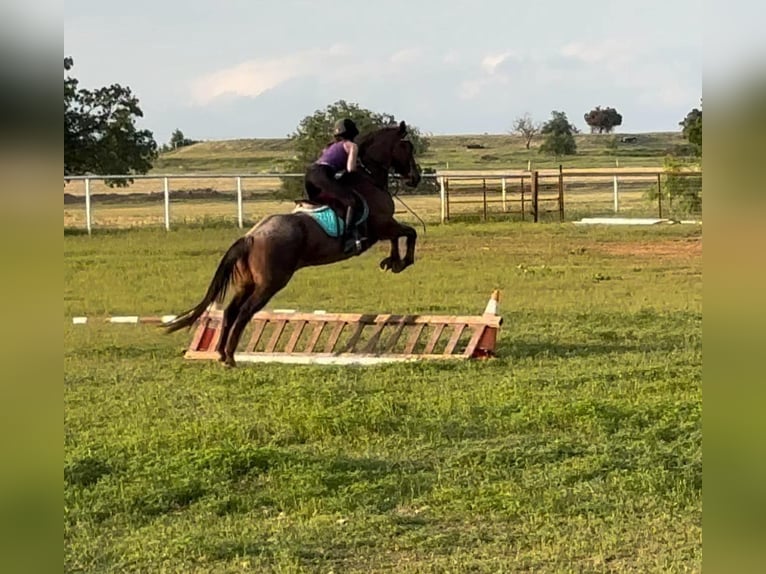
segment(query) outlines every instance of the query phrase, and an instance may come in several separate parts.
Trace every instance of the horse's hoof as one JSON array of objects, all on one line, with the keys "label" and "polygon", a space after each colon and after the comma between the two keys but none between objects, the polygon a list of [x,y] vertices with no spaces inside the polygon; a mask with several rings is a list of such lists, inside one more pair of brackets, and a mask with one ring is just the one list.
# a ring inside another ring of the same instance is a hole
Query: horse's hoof
[{"label": "horse's hoof", "polygon": [[224,367],[229,368],[235,368],[236,366],[236,362],[233,357],[228,357],[221,361]]},{"label": "horse's hoof", "polygon": [[380,269],[386,271],[391,270],[395,270],[397,266],[401,264],[401,261],[396,260],[389,257],[387,257],[380,261]]},{"label": "horse's hoof", "polygon": [[410,266],[412,263],[405,260],[401,261],[399,261],[395,262],[395,263],[392,268],[391,267],[392,272],[397,274],[400,273]]}]

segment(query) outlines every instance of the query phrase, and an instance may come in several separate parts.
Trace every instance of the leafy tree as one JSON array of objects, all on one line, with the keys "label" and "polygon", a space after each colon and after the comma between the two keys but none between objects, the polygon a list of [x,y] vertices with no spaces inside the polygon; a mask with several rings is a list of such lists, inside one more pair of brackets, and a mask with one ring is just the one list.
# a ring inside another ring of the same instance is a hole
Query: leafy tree
[{"label": "leafy tree", "polygon": [[[668,154],[664,161],[664,167],[665,176],[661,186],[661,190],[657,190],[656,186],[652,185],[647,190],[646,195],[649,200],[656,201],[658,193],[662,193],[665,209],[688,214],[690,213],[697,214],[702,212],[702,173],[694,171],[700,167],[698,162],[681,159]],[[683,171],[691,172],[682,176]]]},{"label": "leafy tree", "polygon": [[[355,122],[361,134],[383,127],[397,125],[398,121],[392,114],[375,112],[361,107],[356,103],[339,100],[302,119],[294,132],[288,135],[296,152],[296,156],[287,166],[290,172],[302,173],[318,156],[326,145],[332,141],[332,132],[335,122],[344,118],[350,118]],[[417,127],[408,124],[409,139],[413,144],[416,155],[421,154],[427,150],[430,142]],[[303,182],[292,178],[284,178],[282,188],[289,196],[300,195],[303,189]]]},{"label": "leafy tree", "polygon": [[540,132],[545,138],[543,144],[540,146],[539,151],[546,154],[553,155],[557,158],[563,155],[575,155],[577,149],[574,134],[577,133],[577,128],[569,122],[565,113],[557,111],[553,111],[551,115],[551,119],[542,126]]},{"label": "leafy tree", "polygon": [[183,133],[180,129],[176,129],[172,134],[168,145],[169,149],[175,149],[191,145],[197,143],[197,141],[185,137]]},{"label": "leafy tree", "polygon": [[[150,130],[137,130],[134,119],[144,116],[138,101],[129,88],[114,84],[94,90],[79,88],[78,79],[66,74],[64,82],[64,175],[105,174],[120,174],[145,173],[151,169],[153,160],[157,158],[157,145]],[[124,186],[133,181],[128,178],[107,180],[109,186]],[[69,72],[74,66],[72,57],[64,57],[65,72]]]},{"label": "leafy tree", "polygon": [[698,154],[701,154],[702,144],[702,110],[694,107],[679,124],[682,128],[682,133],[685,139],[686,139],[697,148]]},{"label": "leafy tree", "polygon": [[615,127],[622,124],[622,115],[618,113],[613,107],[602,108],[598,106],[584,115],[584,119],[591,129],[591,133],[611,133]]},{"label": "leafy tree", "polygon": [[531,141],[540,131],[541,125],[533,121],[528,113],[523,114],[525,115],[519,117],[514,120],[512,133],[520,135],[525,140],[525,148],[529,150]]}]

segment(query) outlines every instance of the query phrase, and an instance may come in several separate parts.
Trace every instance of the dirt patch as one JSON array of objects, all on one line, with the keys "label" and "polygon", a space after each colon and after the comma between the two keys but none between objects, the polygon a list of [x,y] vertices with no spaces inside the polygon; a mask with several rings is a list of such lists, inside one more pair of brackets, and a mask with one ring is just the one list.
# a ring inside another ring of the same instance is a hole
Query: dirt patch
[{"label": "dirt patch", "polygon": [[596,246],[593,250],[611,255],[647,258],[674,259],[688,260],[702,257],[702,238],[692,238],[647,242],[614,243]]}]

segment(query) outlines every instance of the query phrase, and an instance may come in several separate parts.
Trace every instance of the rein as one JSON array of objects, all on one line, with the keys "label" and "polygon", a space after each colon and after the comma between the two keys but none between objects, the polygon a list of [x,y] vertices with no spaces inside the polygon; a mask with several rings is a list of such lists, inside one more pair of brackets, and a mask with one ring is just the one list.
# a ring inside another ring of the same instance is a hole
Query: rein
[{"label": "rein", "polygon": [[[397,193],[393,193],[389,190],[388,181],[388,170],[386,170],[386,183],[384,187],[391,197],[397,200],[422,224],[424,233],[426,233],[426,225],[423,219],[400,198]],[[364,163],[360,157],[358,160],[360,166],[371,178],[375,179],[373,172]],[[383,167],[381,165],[379,170],[383,171]]]}]

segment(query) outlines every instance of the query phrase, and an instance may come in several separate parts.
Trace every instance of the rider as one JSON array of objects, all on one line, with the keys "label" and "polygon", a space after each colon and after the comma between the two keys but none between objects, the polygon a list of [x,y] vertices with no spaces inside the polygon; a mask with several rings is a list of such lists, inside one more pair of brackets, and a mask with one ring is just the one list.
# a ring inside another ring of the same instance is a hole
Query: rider
[{"label": "rider", "polygon": [[333,196],[346,208],[344,233],[341,238],[344,253],[361,250],[361,239],[356,228],[353,224],[353,218],[354,196],[347,185],[353,182],[354,177],[357,173],[358,145],[353,141],[360,132],[353,120],[347,118],[336,122],[334,129],[334,142],[324,148],[318,159],[309,167],[306,173],[307,190],[312,186]]}]

